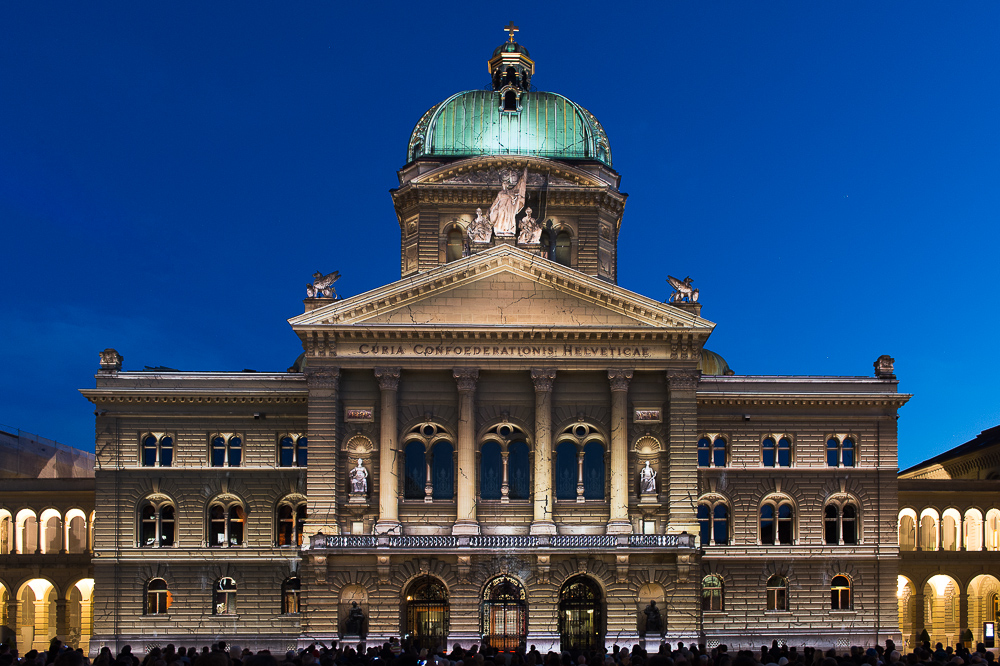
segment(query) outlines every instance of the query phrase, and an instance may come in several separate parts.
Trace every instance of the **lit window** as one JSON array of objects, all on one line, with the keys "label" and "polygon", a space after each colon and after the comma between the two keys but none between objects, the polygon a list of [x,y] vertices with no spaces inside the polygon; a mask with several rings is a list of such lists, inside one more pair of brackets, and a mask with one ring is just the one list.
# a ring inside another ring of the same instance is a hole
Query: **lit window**
[{"label": "lit window", "polygon": [[712,439],[704,437],[699,440],[698,447],[698,463],[699,467],[725,467],[727,464],[727,441],[722,437],[716,437]]},{"label": "lit window", "polygon": [[831,610],[850,610],[852,607],[851,581],[845,576],[839,575],[833,578],[831,585]]},{"label": "lit window", "polygon": [[702,583],[702,611],[722,611],[724,607],[724,592],[722,578],[716,575],[711,574],[704,577]]},{"label": "lit window", "polygon": [[766,588],[766,609],[770,611],[787,611],[788,607],[787,590],[788,586],[787,579],[781,576],[775,575],[767,579]]},{"label": "lit window", "polygon": [[155,578],[148,581],[146,588],[146,602],[145,615],[151,615],[166,614],[172,602],[172,595],[169,591],[166,581],[160,578]]},{"label": "lit window", "polygon": [[300,612],[300,579],[297,577],[291,577],[282,582],[282,614],[296,614]]},{"label": "lit window", "polygon": [[244,542],[246,514],[243,505],[237,501],[231,502],[215,502],[209,506],[209,547],[243,546]]},{"label": "lit window", "polygon": [[237,586],[235,581],[231,578],[226,577],[219,580],[215,586],[215,601],[213,611],[215,615],[227,615],[236,613],[236,604]]},{"label": "lit window", "polygon": [[172,465],[173,443],[172,437],[165,435],[158,436],[153,434],[148,434],[142,438],[141,466],[152,467],[156,466],[169,467]]},{"label": "lit window", "polygon": [[453,228],[447,233],[446,254],[446,262],[450,262],[463,258],[464,240],[462,231],[457,228]]},{"label": "lit window", "polygon": [[216,435],[211,439],[210,462],[212,467],[222,467],[226,466],[235,467],[240,466],[242,458],[242,438],[238,435]]},{"label": "lit window", "polygon": [[281,503],[278,508],[278,524],[276,545],[280,547],[289,546],[301,546],[306,517],[306,501],[294,503],[287,501]]},{"label": "lit window", "polygon": [[167,500],[158,501],[146,500],[142,505],[140,511],[140,526],[138,546],[143,548],[156,547],[171,547],[176,545],[175,538],[175,507]]}]

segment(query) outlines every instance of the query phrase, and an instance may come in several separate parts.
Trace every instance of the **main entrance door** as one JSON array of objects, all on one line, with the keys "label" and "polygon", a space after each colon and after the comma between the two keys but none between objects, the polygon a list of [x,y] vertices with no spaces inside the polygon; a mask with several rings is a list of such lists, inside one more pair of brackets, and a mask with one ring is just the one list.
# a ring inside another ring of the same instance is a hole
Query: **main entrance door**
[{"label": "main entrance door", "polygon": [[481,605],[481,635],[483,643],[502,652],[511,652],[526,646],[527,632],[527,610],[523,586],[515,579],[504,574],[493,579],[484,587]]},{"label": "main entrance door", "polygon": [[407,589],[404,599],[405,608],[404,612],[405,618],[404,635],[413,641],[414,645],[431,650],[439,646],[444,646],[449,630],[449,608],[447,588],[439,579],[430,576],[426,576],[414,580]]},{"label": "main entrance door", "polygon": [[559,623],[561,639],[561,651],[600,649],[604,646],[604,624],[603,601],[601,591],[595,582],[584,576],[578,576],[568,580],[563,586],[560,592],[559,613]]}]

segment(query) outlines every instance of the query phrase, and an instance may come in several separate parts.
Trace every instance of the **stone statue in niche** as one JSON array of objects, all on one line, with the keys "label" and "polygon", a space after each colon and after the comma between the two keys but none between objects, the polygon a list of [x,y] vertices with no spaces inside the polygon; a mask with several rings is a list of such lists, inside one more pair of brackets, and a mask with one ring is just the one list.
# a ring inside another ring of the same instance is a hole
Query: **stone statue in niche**
[{"label": "stone statue in niche", "polygon": [[501,171],[501,189],[491,207],[488,216],[493,226],[493,231],[499,236],[512,237],[516,235],[516,216],[524,207],[528,174],[526,165],[520,179],[513,170],[505,169]]},{"label": "stone statue in niche", "polygon": [[469,226],[468,231],[468,236],[471,241],[475,243],[489,243],[493,232],[493,228],[488,217],[484,216],[481,208],[476,208],[476,216]]},{"label": "stone statue in niche", "polygon": [[655,600],[651,600],[649,604],[644,610],[646,618],[645,634],[662,634],[663,628],[662,619],[659,608],[658,610]]},{"label": "stone statue in niche", "polygon": [[357,466],[350,471],[351,493],[361,495],[366,494],[368,489],[368,484],[367,480],[369,473],[362,463],[362,459],[357,459]]},{"label": "stone statue in niche", "polygon": [[640,470],[640,490],[642,494],[656,494],[656,471],[651,466],[649,461],[645,461],[645,467]]},{"label": "stone statue in niche", "polygon": [[357,601],[352,601],[350,609],[344,625],[344,633],[348,635],[357,635],[363,637],[364,624],[365,618],[363,611],[358,605]]},{"label": "stone statue in niche", "polygon": [[520,223],[519,228],[518,243],[525,244],[539,244],[542,228],[536,218],[532,217],[532,209],[529,207],[525,209],[525,214]]},{"label": "stone statue in niche", "polygon": [[313,283],[307,285],[307,297],[312,298],[321,297],[338,298],[333,285],[340,277],[339,271],[335,271],[329,274],[325,275],[318,271],[313,274]]}]

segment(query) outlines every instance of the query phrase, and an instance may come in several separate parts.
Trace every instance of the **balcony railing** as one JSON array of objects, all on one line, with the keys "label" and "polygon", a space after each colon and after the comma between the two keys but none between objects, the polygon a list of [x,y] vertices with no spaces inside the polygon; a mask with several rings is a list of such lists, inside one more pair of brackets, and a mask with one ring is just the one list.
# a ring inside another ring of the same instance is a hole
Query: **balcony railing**
[{"label": "balcony railing", "polygon": [[694,548],[695,538],[690,534],[652,535],[566,535],[544,536],[520,535],[487,535],[465,536],[435,535],[327,535],[318,534],[311,538],[310,549],[372,549],[377,548],[400,549],[477,549],[496,550],[545,548],[564,549],[629,548],[668,548],[673,549]]}]

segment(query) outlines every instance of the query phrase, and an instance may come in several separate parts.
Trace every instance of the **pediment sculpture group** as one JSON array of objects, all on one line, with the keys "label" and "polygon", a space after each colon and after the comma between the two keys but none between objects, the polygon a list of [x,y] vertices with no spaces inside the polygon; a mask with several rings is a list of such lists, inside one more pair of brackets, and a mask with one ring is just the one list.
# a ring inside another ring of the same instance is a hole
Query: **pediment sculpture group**
[{"label": "pediment sculpture group", "polygon": [[[524,209],[528,176],[528,170],[526,166],[520,177],[514,171],[505,169],[501,173],[501,189],[485,216],[481,208],[477,208],[475,218],[470,225],[468,232],[470,240],[474,243],[489,243],[494,233],[499,237],[517,237],[517,242],[523,244],[539,244],[542,228],[537,219],[533,217],[531,207]],[[517,216],[523,208],[526,214],[518,221]]]}]

